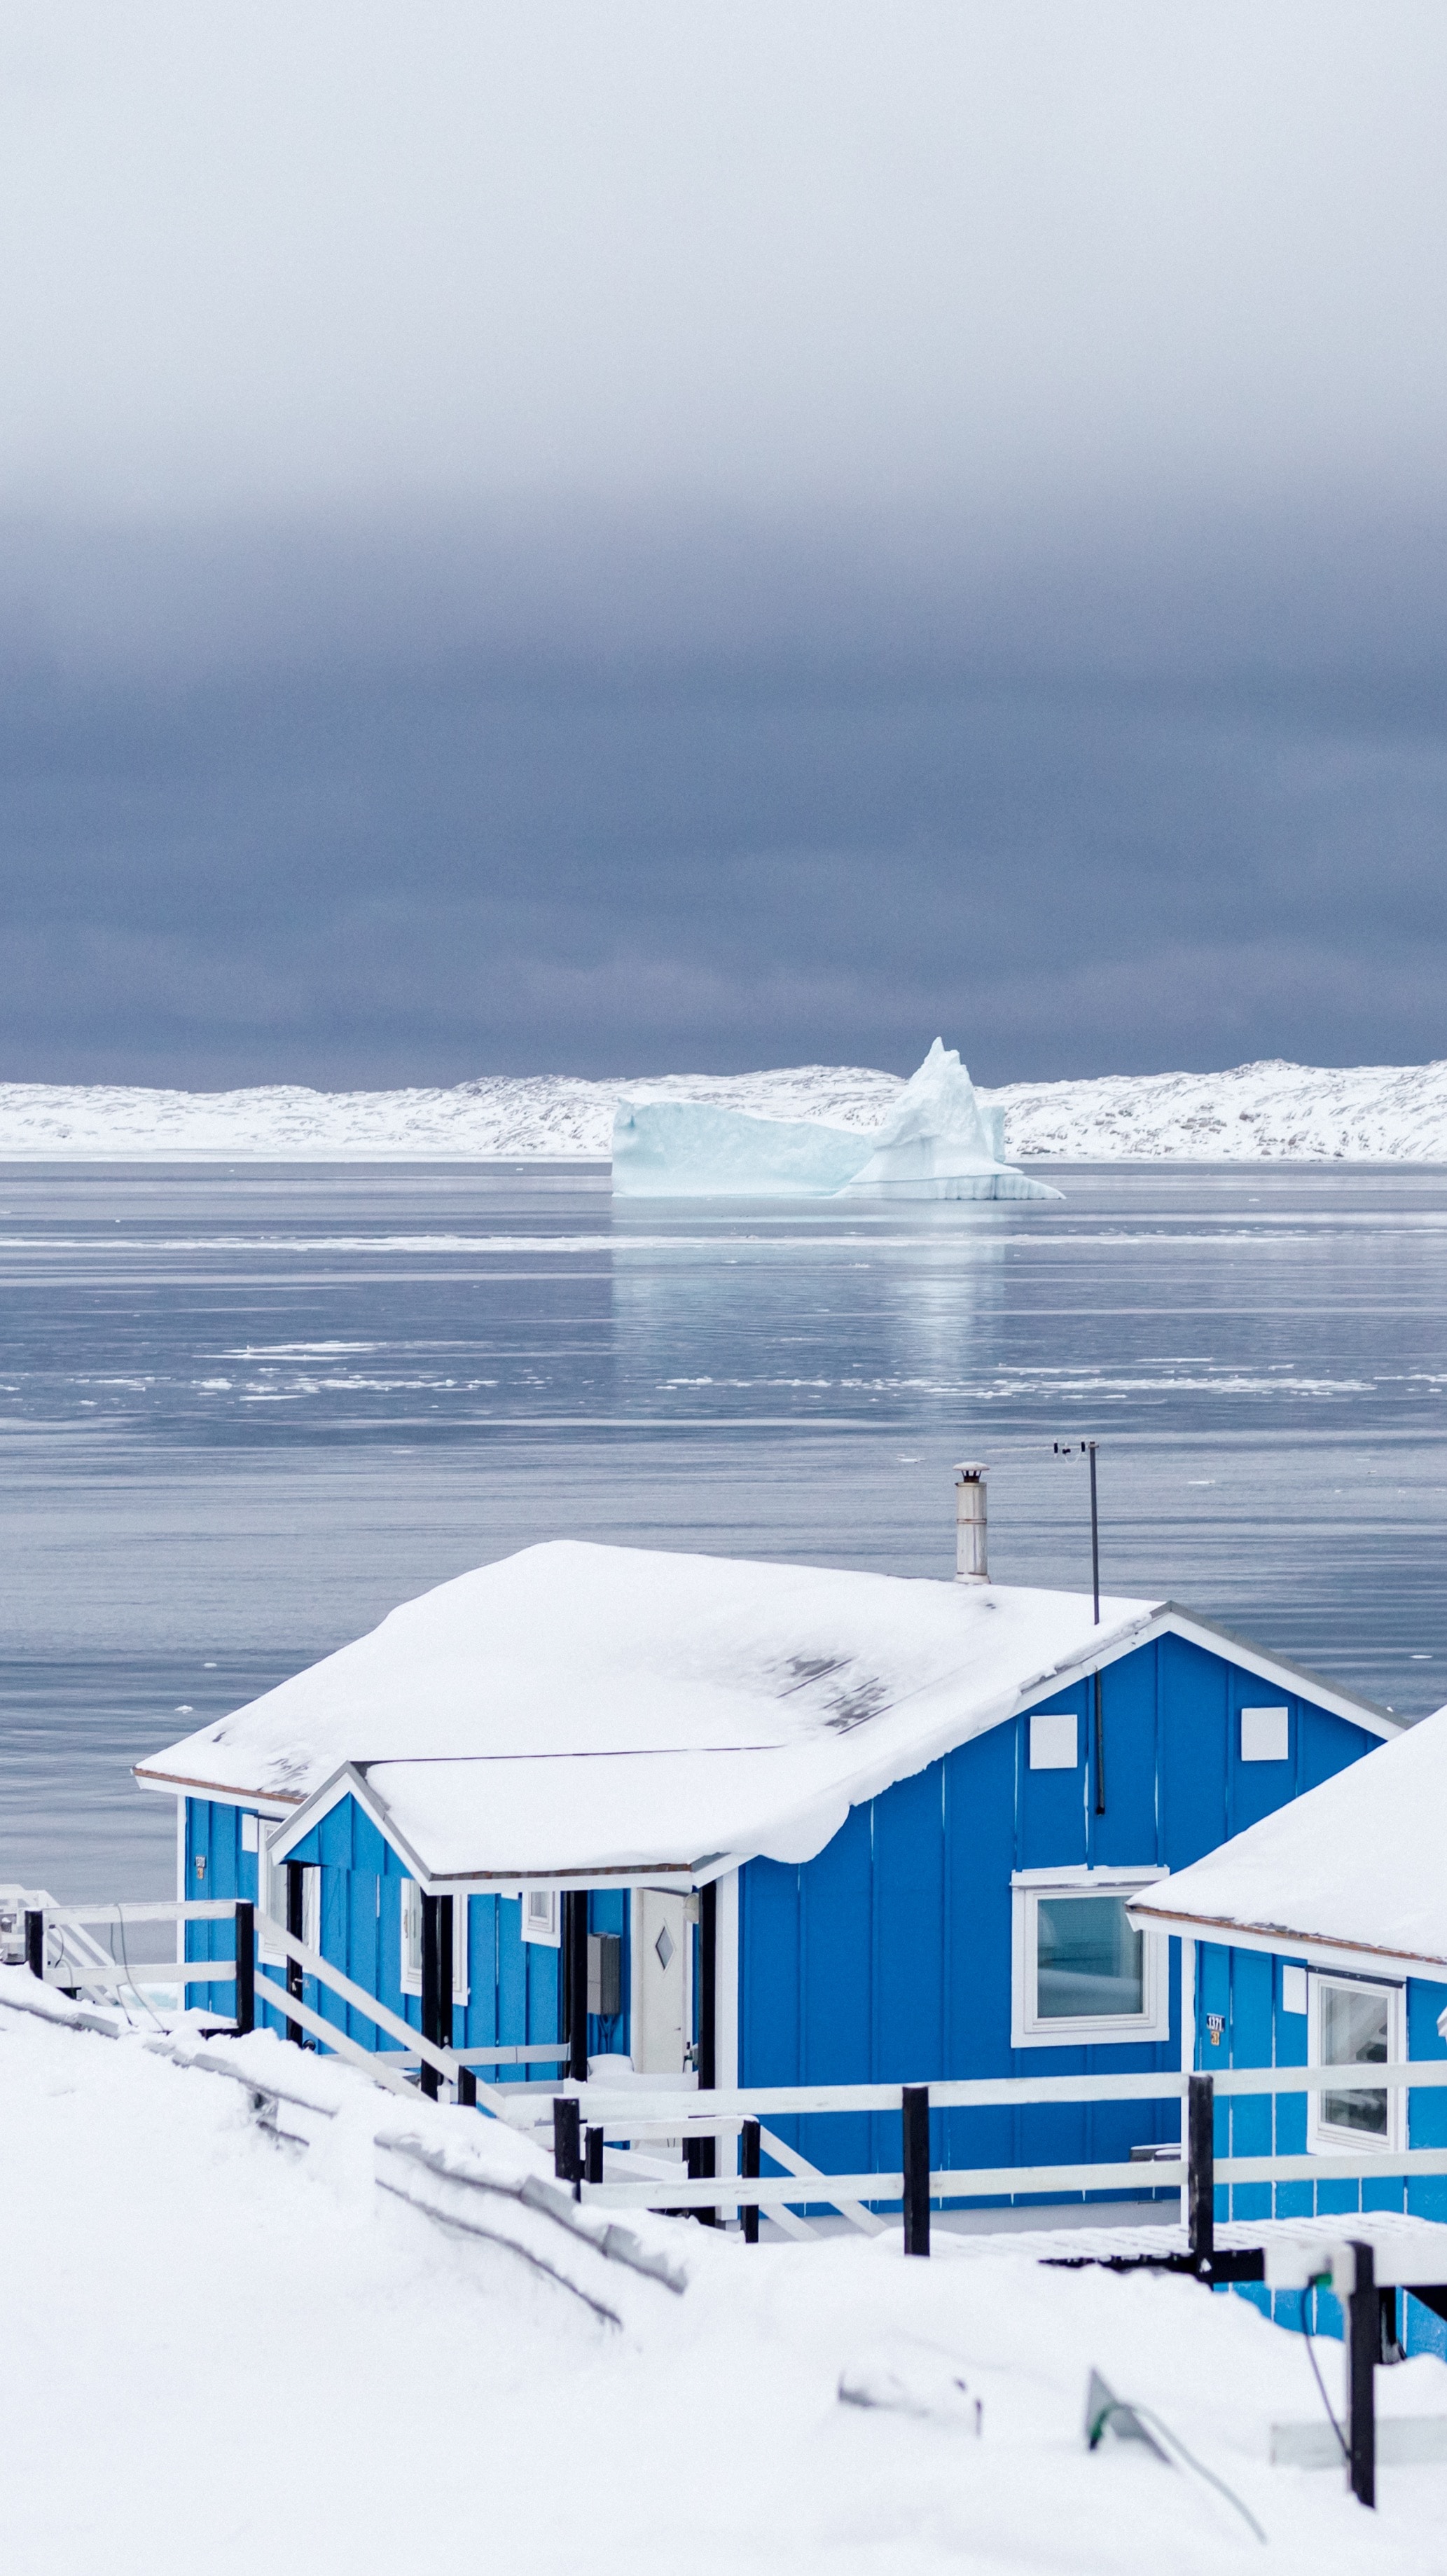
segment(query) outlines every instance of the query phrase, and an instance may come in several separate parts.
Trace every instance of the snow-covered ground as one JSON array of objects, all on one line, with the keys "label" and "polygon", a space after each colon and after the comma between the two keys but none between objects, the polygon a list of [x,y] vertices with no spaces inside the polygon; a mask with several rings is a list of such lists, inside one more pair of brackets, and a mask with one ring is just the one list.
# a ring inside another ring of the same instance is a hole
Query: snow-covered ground
[{"label": "snow-covered ground", "polygon": [[[0,1085],[0,1159],[176,1157],[209,1160],[416,1160],[487,1157],[527,1161],[583,1158],[607,1161],[619,1092],[635,1089],[780,1119],[810,1119],[867,1132],[883,1127],[904,1086],[895,1075],[866,1068],[803,1066],[729,1077],[694,1075],[589,1081],[567,1076],[488,1077],[449,1088],[327,1093],[291,1085],[206,1093],[103,1086]],[[980,1089],[979,1102],[1005,1111],[1007,1154],[1016,1161],[1045,1156],[1088,1162],[1133,1159],[1321,1159],[1447,1161],[1447,1062],[1411,1067],[1313,1068],[1272,1061],[1212,1074],[1168,1073]]]},{"label": "snow-covered ground", "polygon": [[[267,2137],[241,2085],[121,2043],[25,2019],[0,2007],[0,2099],[7,2376],[3,2523],[7,2563],[30,2576],[253,2576],[258,2567],[333,2576],[458,2561],[625,2576],[1013,2571],[1020,2576],[1208,2576],[1261,2559],[1260,2543],[1210,2486],[1126,2443],[1086,2453],[1081,2431],[1090,2369],[1156,2412],[1257,2517],[1279,2569],[1422,2576],[1447,2564],[1447,2466],[1381,2470],[1376,2516],[1350,2502],[1338,2474],[1269,2467],[1268,2425],[1320,2417],[1302,2340],[1266,2324],[1248,2304],[1179,2281],[1056,2272],[940,2239],[931,2262],[906,2261],[897,2236],[753,2248],[678,2221],[640,2221],[688,2275],[682,2294],[633,2273],[615,2325],[517,2253],[454,2232],[377,2187],[373,2131],[491,2162],[504,2179],[541,2156],[475,2114],[408,2103],[268,2040],[238,2044],[342,2108],[305,2151]],[[1378,2376],[1383,2412],[1447,2412],[1447,2367],[1425,2358]],[[891,2373],[937,2413],[913,2414],[839,2402],[846,2373],[878,2386]],[[1339,2396],[1340,2348],[1324,2345],[1326,2383]]]}]

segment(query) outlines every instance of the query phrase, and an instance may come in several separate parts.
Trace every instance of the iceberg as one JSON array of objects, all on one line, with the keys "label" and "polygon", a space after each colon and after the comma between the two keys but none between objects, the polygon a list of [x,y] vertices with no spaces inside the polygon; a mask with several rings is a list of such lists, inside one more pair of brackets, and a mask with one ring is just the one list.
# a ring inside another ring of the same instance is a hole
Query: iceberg
[{"label": "iceberg", "polygon": [[778,1119],[640,1088],[618,1098],[613,1128],[613,1192],[619,1196],[665,1198],[703,1196],[801,1196],[874,1200],[1054,1200],[1063,1194],[1004,1163],[1003,1113],[981,1108],[961,1056],[939,1039],[877,1128],[843,1127],[814,1120]]}]

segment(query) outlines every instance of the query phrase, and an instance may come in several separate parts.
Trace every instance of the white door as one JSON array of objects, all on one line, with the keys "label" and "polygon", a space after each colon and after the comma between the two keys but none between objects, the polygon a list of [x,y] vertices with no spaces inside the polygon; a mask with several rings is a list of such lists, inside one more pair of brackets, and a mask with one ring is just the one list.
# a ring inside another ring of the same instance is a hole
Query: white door
[{"label": "white door", "polygon": [[636,1893],[634,1924],[635,1989],[631,2055],[636,2072],[681,2075],[685,2066],[685,2050],[691,1995],[691,1934],[683,1896],[644,1888]]}]

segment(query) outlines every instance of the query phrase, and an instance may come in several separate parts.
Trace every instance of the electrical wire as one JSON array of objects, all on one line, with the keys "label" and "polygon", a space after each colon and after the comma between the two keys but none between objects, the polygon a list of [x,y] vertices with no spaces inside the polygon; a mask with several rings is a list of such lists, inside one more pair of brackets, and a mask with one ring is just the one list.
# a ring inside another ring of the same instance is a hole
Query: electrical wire
[{"label": "electrical wire", "polygon": [[1181,2439],[1154,2411],[1141,2404],[1113,2398],[1101,2411],[1088,2428],[1088,2447],[1095,2448],[1110,2416],[1119,2413],[1149,2424],[1169,2442],[1189,2467],[1233,2506],[1259,2541],[1266,2546],[1268,2536],[1243,2501],[1226,2483],[1194,2456]]},{"label": "electrical wire", "polygon": [[[122,1963],[133,1992],[149,2014],[158,2031],[163,2031],[165,2027],[150,2000],[137,1984],[130,1967],[123,1909],[118,1906],[117,1915],[121,1939]],[[186,1989],[181,1989],[183,2008]],[[131,2017],[127,2011],[128,2022]]]},{"label": "electrical wire", "polygon": [[[1344,2463],[1350,2464],[1349,2446],[1330,2404],[1315,2353],[1312,2331],[1308,2321],[1307,2301],[1317,2283],[1313,2280],[1301,2289],[1300,2296],[1301,2330],[1305,2341],[1308,2358],[1327,2417],[1337,2441]],[[1330,2279],[1330,2275],[1323,2274],[1316,2277],[1325,2281]]]}]

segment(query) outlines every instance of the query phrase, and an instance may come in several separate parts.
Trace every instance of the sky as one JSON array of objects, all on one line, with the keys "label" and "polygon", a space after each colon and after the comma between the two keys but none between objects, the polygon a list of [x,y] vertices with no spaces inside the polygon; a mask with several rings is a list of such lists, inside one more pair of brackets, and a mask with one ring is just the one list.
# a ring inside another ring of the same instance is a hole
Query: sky
[{"label": "sky", "polygon": [[184,1084],[454,1082],[482,1072],[637,1073],[814,1061],[912,1067],[939,1032],[986,1082],[1246,1061],[1405,1062],[1446,1054],[1447,337],[1442,327],[1447,21],[1439,6],[1095,0],[464,0],[254,0],[227,10],[138,0],[0,0],[0,680],[0,1079]]}]

